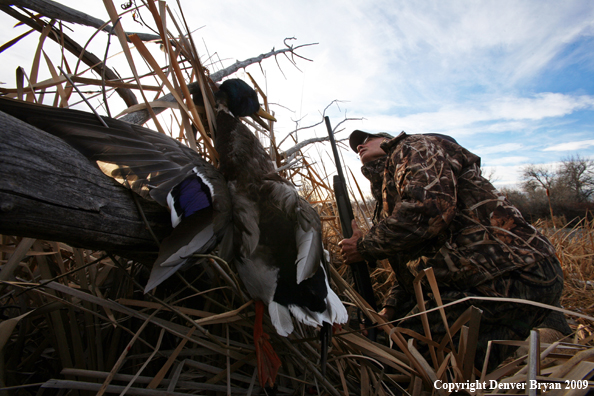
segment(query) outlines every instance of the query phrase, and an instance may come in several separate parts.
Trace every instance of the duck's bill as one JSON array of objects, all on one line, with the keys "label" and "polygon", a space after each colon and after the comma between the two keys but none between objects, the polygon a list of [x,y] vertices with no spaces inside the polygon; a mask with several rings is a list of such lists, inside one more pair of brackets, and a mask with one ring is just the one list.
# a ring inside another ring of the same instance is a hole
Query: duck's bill
[{"label": "duck's bill", "polygon": [[277,121],[275,117],[270,114],[260,107],[257,113],[255,114],[262,118],[276,122]]}]

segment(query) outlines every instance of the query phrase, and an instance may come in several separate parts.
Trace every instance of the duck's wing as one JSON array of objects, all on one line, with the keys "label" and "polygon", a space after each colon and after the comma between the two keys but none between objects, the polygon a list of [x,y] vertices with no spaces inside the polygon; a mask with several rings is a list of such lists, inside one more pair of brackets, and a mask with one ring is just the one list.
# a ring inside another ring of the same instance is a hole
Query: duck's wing
[{"label": "duck's wing", "polygon": [[297,257],[295,263],[297,284],[313,276],[317,271],[322,261],[323,255],[323,251],[321,225],[319,217],[317,213],[306,200],[300,197],[296,189],[287,181],[276,175],[269,175],[263,182],[262,189],[270,190],[266,193],[270,198],[290,219],[294,219],[297,251]]},{"label": "duck's wing", "polygon": [[57,108],[0,98],[0,110],[64,140],[96,164],[106,174],[145,198],[154,200],[170,209],[174,232],[162,242],[159,257],[153,268],[146,292],[155,287],[181,267],[192,253],[203,253],[211,250],[227,231],[231,218],[231,206],[229,194],[224,177],[197,153],[174,139],[146,128],[103,116],[103,123],[93,114],[70,109]]},{"label": "duck's wing", "polygon": [[159,256],[153,266],[150,277],[144,292],[150,291],[186,264],[191,255],[197,253],[208,253],[220,242],[219,254],[225,261],[230,261],[232,253],[231,201],[225,179],[212,165],[200,166],[193,164],[182,170],[179,177],[173,178],[150,191],[151,196],[157,201],[165,199],[171,211],[173,230],[171,234],[161,242]]},{"label": "duck's wing", "polygon": [[314,275],[320,265],[323,255],[323,250],[320,220],[316,211],[303,198],[299,197],[299,201],[296,210],[297,225],[296,230],[296,240],[298,251],[296,263],[297,275],[297,282],[298,284]]},{"label": "duck's wing", "polygon": [[[0,98],[0,110],[8,114],[64,140],[92,161],[96,163],[103,172],[117,180],[145,198],[150,198],[149,192],[172,179],[180,179],[183,175],[182,171],[187,165],[194,164],[200,167],[208,165],[197,153],[172,138],[143,127],[103,116],[101,121],[93,114],[71,109],[57,108],[4,98]],[[167,191],[153,197],[162,205],[167,205],[166,198]]]}]

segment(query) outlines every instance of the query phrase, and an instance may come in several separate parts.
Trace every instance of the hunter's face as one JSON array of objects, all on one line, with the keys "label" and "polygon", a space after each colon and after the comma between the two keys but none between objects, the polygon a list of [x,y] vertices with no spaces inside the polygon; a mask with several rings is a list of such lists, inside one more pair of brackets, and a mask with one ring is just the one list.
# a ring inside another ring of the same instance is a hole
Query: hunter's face
[{"label": "hunter's face", "polygon": [[378,159],[386,155],[383,149],[380,148],[380,144],[383,142],[384,138],[378,137],[373,137],[369,136],[364,142],[357,146],[357,151],[360,157],[361,162],[364,164],[371,161]]}]

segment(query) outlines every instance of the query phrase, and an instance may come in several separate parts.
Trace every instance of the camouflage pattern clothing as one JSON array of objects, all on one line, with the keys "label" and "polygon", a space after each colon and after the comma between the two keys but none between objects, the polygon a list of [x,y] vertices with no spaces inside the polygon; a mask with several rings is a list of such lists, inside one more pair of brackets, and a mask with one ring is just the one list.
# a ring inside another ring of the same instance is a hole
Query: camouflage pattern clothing
[{"label": "camouflage pattern clothing", "polygon": [[[550,317],[554,321],[561,321],[568,328],[564,316],[556,311],[551,315],[549,310],[523,304],[477,300],[469,300],[444,309],[450,326],[472,305],[482,310],[475,360],[475,366],[482,371],[489,340],[525,340],[529,335],[531,330]],[[467,297],[512,297],[535,301],[550,305],[558,306],[563,286],[563,274],[556,257],[552,256],[524,267],[521,271],[513,271],[466,290],[454,290],[440,287],[440,295],[444,305]],[[489,371],[494,369],[518,348],[493,344],[489,356]],[[433,339],[440,340],[447,334],[440,313],[436,311],[427,314]],[[424,335],[421,318],[419,316],[401,321],[397,326],[413,330],[420,334]],[[426,309],[435,308],[437,304],[430,294],[428,295]],[[454,337],[454,346],[459,344],[459,331]],[[417,306],[409,314],[418,313]],[[420,347],[421,352],[429,351]]]},{"label": "camouflage pattern clothing", "polygon": [[[365,164],[362,169],[363,174],[371,181],[372,193],[377,202],[374,217],[374,227],[357,242],[357,251],[368,261],[388,258],[396,276],[396,281],[384,305],[395,308],[399,317],[406,315],[416,304],[413,287],[414,277],[425,268],[432,267],[445,303],[467,296],[489,296],[523,298],[558,306],[563,284],[563,275],[553,247],[548,240],[523,219],[519,211],[481,175],[479,157],[453,142],[429,135],[408,135],[404,132],[392,139],[386,139],[381,145],[387,156]],[[455,320],[471,304],[484,310],[481,322],[481,338],[477,354],[483,356],[488,339],[525,339],[529,334],[530,329],[542,322],[548,311],[521,304],[492,304],[470,302],[446,310],[446,314]],[[411,319],[403,321],[401,326],[417,329],[417,321]],[[499,363],[507,352],[503,351],[489,362]],[[432,322],[435,332],[440,333],[441,319]],[[514,320],[505,322],[506,315]]]}]

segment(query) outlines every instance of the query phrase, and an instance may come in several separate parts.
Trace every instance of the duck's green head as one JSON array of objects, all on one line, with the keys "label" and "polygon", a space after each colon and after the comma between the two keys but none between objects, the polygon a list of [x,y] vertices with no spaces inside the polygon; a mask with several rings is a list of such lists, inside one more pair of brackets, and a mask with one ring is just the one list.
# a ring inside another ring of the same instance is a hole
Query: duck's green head
[{"label": "duck's green head", "polygon": [[234,116],[239,117],[257,115],[270,120],[276,121],[276,119],[266,112],[261,109],[256,91],[241,79],[229,79],[222,83],[215,95],[216,101],[226,106],[227,108]]}]

